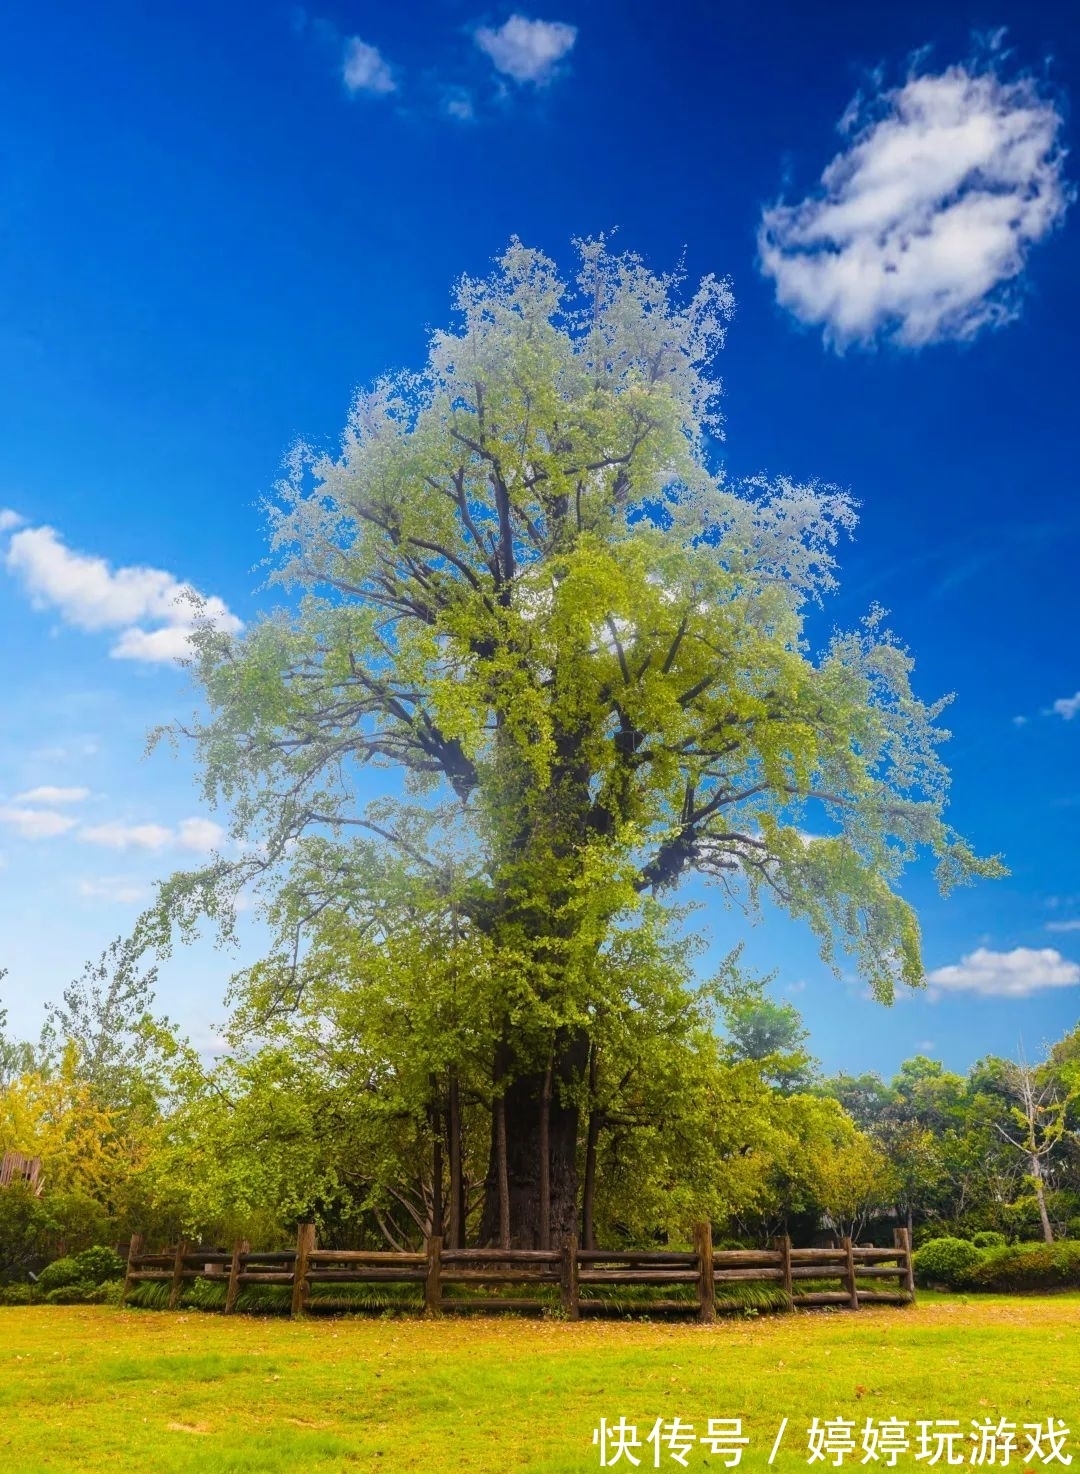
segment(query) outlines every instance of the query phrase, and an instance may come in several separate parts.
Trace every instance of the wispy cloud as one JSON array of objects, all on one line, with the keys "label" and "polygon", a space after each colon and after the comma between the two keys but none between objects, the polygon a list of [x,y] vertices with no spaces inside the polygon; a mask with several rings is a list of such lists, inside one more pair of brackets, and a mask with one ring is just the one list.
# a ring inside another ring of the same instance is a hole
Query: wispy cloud
[{"label": "wispy cloud", "polygon": [[219,597],[204,598],[190,585],[163,570],[142,566],[112,567],[104,558],[71,550],[52,527],[42,526],[15,531],[3,559],[6,569],[21,582],[36,607],[55,609],[66,623],[88,632],[119,631],[111,652],[114,658],[156,663],[179,660],[191,653],[190,635],[201,620],[230,633],[239,632],[243,625]]},{"label": "wispy cloud", "polygon": [[1045,929],[1050,932],[1055,933],[1065,933],[1080,932],[1080,919],[1071,919],[1063,921],[1054,921],[1046,923]]},{"label": "wispy cloud", "polygon": [[823,326],[826,340],[838,348],[883,337],[913,348],[949,339],[968,340],[984,327],[1001,325],[1017,316],[1021,299],[1015,288],[1030,248],[1060,224],[1073,193],[1063,174],[1064,155],[1058,141],[1064,117],[1029,77],[1005,82],[992,67],[954,66],[939,74],[912,72],[903,86],[852,102],[840,126],[851,142],[824,170],[818,191],[797,205],[778,204],[764,210],[758,239],[761,270],[776,283],[777,301],[804,323]]},{"label": "wispy cloud", "polygon": [[101,876],[81,880],[78,885],[79,894],[87,898],[122,904],[132,904],[143,900],[149,895],[149,888],[127,877],[119,876]]},{"label": "wispy cloud", "polygon": [[176,834],[176,842],[180,848],[199,853],[208,853],[218,847],[225,838],[225,831],[220,824],[201,818],[190,818],[181,821]]},{"label": "wispy cloud", "polygon": [[225,837],[225,829],[212,821],[199,818],[190,818],[180,822],[175,829],[156,823],[128,823],[120,821],[110,821],[80,829],[77,836],[80,841],[120,851],[135,849],[158,851],[170,846],[197,853],[208,853],[218,846]]},{"label": "wispy cloud", "polygon": [[155,823],[130,824],[120,821],[108,821],[100,824],[85,827],[79,831],[78,838],[84,842],[118,850],[136,849],[161,850],[175,838],[171,829]]},{"label": "wispy cloud", "polygon": [[1054,701],[1051,709],[1053,713],[1069,721],[1080,711],[1080,691],[1070,698],[1060,698]]},{"label": "wispy cloud", "polygon": [[48,785],[42,785],[15,796],[15,803],[57,805],[83,802],[89,795],[89,789],[82,787],[63,787]]},{"label": "wispy cloud", "polygon": [[1064,958],[1057,950],[1049,948],[1037,949],[1018,947],[1006,953],[981,947],[962,958],[961,962],[936,969],[927,974],[926,981],[931,988],[949,992],[972,992],[980,995],[1021,998],[1048,989],[1080,985],[1080,965]]},{"label": "wispy cloud", "polygon": [[0,508],[0,534],[8,532],[22,525],[24,520],[19,514],[12,510]]},{"label": "wispy cloud", "polygon": [[577,36],[577,27],[561,22],[530,19],[515,12],[498,30],[483,26],[477,29],[474,36],[476,44],[490,59],[498,72],[521,84],[543,85],[552,80],[558,64],[574,46]]},{"label": "wispy cloud", "polygon": [[74,828],[77,821],[69,816],[52,810],[18,805],[0,806],[0,824],[10,829],[22,838],[32,840],[53,838]]},{"label": "wispy cloud", "polygon": [[377,48],[356,36],[345,39],[342,75],[346,87],[350,93],[364,92],[376,95],[385,95],[396,91],[396,83],[390,67]]},{"label": "wispy cloud", "polygon": [[443,111],[445,115],[460,122],[473,122],[476,115],[472,96],[466,89],[458,87],[444,89],[442,103]]}]

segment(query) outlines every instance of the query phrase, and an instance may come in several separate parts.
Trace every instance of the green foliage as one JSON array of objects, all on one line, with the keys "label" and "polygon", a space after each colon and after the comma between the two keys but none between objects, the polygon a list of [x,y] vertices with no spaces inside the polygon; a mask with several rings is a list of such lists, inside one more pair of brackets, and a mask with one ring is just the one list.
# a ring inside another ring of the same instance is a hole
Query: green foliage
[{"label": "green foliage", "polygon": [[0,1284],[9,1279],[21,1278],[29,1267],[47,1256],[47,1245],[58,1224],[49,1207],[24,1182],[16,1181],[0,1190]]},{"label": "green foliage", "polygon": [[1064,1241],[1053,1244],[1020,1244],[992,1250],[957,1275],[957,1284],[965,1288],[998,1292],[1080,1289],[1080,1244],[1070,1241]]},{"label": "green foliage", "polygon": [[930,1240],[916,1251],[913,1257],[915,1277],[919,1285],[958,1287],[972,1268],[983,1261],[984,1253],[969,1240],[947,1237]]},{"label": "green foliage", "polygon": [[43,1298],[41,1293],[36,1286],[30,1283],[13,1283],[11,1284],[0,1284],[0,1306],[23,1306],[37,1303]]},{"label": "green foliage", "polygon": [[41,1291],[46,1293],[59,1289],[84,1283],[85,1278],[76,1259],[71,1256],[65,1256],[54,1261],[45,1267],[37,1277],[37,1286]]},{"label": "green foliage", "polygon": [[999,1232],[991,1230],[980,1230],[971,1235],[971,1243],[980,1250],[1003,1248],[1007,1246],[1008,1241],[1005,1235]]},{"label": "green foliage", "polygon": [[52,1303],[95,1303],[96,1292],[107,1282],[119,1280],[125,1273],[124,1261],[109,1247],[93,1246],[74,1256],[65,1256],[47,1265],[37,1277],[36,1286]]},{"label": "green foliage", "polygon": [[82,1251],[74,1257],[74,1262],[78,1268],[80,1278],[89,1283],[98,1285],[106,1281],[123,1278],[125,1271],[125,1262],[113,1248],[97,1245]]}]

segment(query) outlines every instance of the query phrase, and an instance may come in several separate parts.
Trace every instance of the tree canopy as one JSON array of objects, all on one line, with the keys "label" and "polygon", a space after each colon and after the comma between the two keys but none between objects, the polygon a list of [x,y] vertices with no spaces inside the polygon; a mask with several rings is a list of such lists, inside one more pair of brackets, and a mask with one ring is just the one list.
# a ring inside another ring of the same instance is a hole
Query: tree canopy
[{"label": "tree canopy", "polygon": [[577,1223],[579,1118],[598,1112],[608,1030],[636,989],[633,969],[614,965],[626,937],[663,926],[645,904],[696,871],[752,907],[767,893],[814,930],[829,961],[846,948],[881,1001],[923,980],[917,917],[896,888],[903,866],[923,849],[936,857],[940,886],[1001,873],[948,827],[939,702],[924,705],[911,688],[912,661],[877,611],[815,655],[804,636],[805,616],[834,586],[834,546],[856,518],[849,497],[819,483],[729,483],[713,463],[721,424],[714,364],[733,305],[729,283],[708,276],[690,293],[679,274],[657,275],[600,239],[577,243],[578,272],[569,286],[547,257],[513,240],[489,277],[458,284],[456,327],[433,333],[423,369],[388,376],[355,397],[339,455],[297,447],[270,513],[276,578],[301,597],[238,636],[203,626],[194,665],[205,711],[180,731],[194,740],[207,799],[228,808],[241,855],[171,879],[142,935],[161,947],[208,912],[227,926],[242,887],[260,893],[277,940],[246,996],[252,1026],[295,1004],[318,979],[369,976],[390,965],[404,936],[479,991],[467,1027],[436,1010],[422,1046],[393,1035],[425,1081],[433,1133],[453,1158],[452,1101],[462,1075],[482,1073],[492,1129],[482,1236],[543,1243]]}]

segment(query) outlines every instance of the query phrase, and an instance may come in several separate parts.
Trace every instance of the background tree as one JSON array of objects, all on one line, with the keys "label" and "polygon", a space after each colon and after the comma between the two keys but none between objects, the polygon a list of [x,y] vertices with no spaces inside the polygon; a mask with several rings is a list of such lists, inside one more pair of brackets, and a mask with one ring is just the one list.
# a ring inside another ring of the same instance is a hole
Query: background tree
[{"label": "background tree", "polygon": [[760,1065],[766,1078],[784,1091],[805,1090],[811,1086],[817,1073],[817,1064],[805,1047],[808,1033],[795,1006],[787,1001],[778,1003],[766,996],[763,982],[751,980],[727,993],[721,1006],[723,1024],[726,1031],[728,1052],[734,1060],[752,1060]]},{"label": "background tree", "polygon": [[[606,1018],[604,950],[620,928],[634,925],[643,892],[663,893],[695,869],[753,905],[765,891],[817,932],[827,959],[848,946],[878,998],[923,980],[917,920],[894,886],[904,863],[925,847],[936,856],[942,888],[1001,868],[977,858],[943,821],[947,775],[938,757],[940,704],[924,706],[909,687],[911,661],[875,613],[813,659],[803,636],[804,611],[833,586],[833,545],[855,516],[844,494],[814,485],[729,485],[709,466],[720,385],[710,371],[732,306],[728,284],[707,277],[693,294],[598,240],[579,243],[579,274],[569,290],[548,258],[513,241],[490,278],[459,284],[457,328],[433,334],[423,370],[387,378],[356,398],[338,459],[297,450],[271,519],[280,580],[301,590],[300,607],[265,618],[238,639],[204,627],[195,668],[209,714],[190,723],[208,800],[227,804],[245,856],[173,878],[141,935],[161,947],[207,912],[229,927],[231,901],[245,884],[265,896],[278,937],[270,972],[287,983],[275,1007],[295,997],[293,966],[315,917],[335,916],[363,935],[374,922],[353,881],[378,841],[433,912],[455,915],[460,934],[492,956],[494,1042],[486,1066],[492,1130],[480,1238],[536,1245],[572,1233],[578,1220],[578,1146],[594,1035]],[[396,771],[394,793],[365,808],[366,769]],[[808,840],[802,821],[809,806],[830,833]]]}]

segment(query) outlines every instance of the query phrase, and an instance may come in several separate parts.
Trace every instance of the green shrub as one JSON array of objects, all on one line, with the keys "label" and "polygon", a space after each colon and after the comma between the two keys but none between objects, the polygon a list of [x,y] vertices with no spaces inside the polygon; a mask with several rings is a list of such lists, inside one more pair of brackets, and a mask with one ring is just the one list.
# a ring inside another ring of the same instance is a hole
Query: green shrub
[{"label": "green shrub", "polygon": [[971,1242],[977,1248],[985,1250],[990,1249],[1003,1248],[1007,1246],[1008,1241],[1005,1235],[999,1232],[991,1230],[976,1232],[972,1237]]},{"label": "green shrub", "polygon": [[7,1305],[21,1306],[35,1303],[40,1300],[41,1296],[34,1285],[27,1283],[18,1283],[5,1286],[0,1285],[0,1306]]},{"label": "green shrub", "polygon": [[50,1240],[58,1225],[44,1201],[36,1196],[27,1183],[17,1180],[0,1190],[0,1282],[8,1279],[19,1280],[24,1278],[28,1270],[48,1257]]},{"label": "green shrub", "polygon": [[79,1268],[81,1280],[93,1285],[99,1285],[107,1281],[123,1278],[125,1271],[125,1261],[112,1249],[101,1245],[85,1249],[74,1257],[74,1262]]},{"label": "green shrub", "polygon": [[917,1283],[924,1285],[938,1285],[950,1288],[956,1288],[967,1271],[983,1259],[985,1253],[968,1240],[948,1237],[931,1240],[916,1251],[913,1257],[913,1266]]},{"label": "green shrub", "polygon": [[1060,1241],[1053,1244],[1019,1244],[991,1251],[962,1273],[961,1282],[967,1288],[999,1292],[1034,1290],[1080,1289],[1080,1242]]},{"label": "green shrub", "polygon": [[96,1288],[81,1282],[77,1282],[56,1287],[47,1291],[44,1297],[47,1303],[57,1305],[93,1303],[92,1297],[96,1294]]},{"label": "green shrub", "polygon": [[80,1283],[83,1279],[77,1261],[72,1257],[64,1257],[54,1261],[44,1268],[38,1276],[36,1282],[39,1289],[46,1293]]}]

